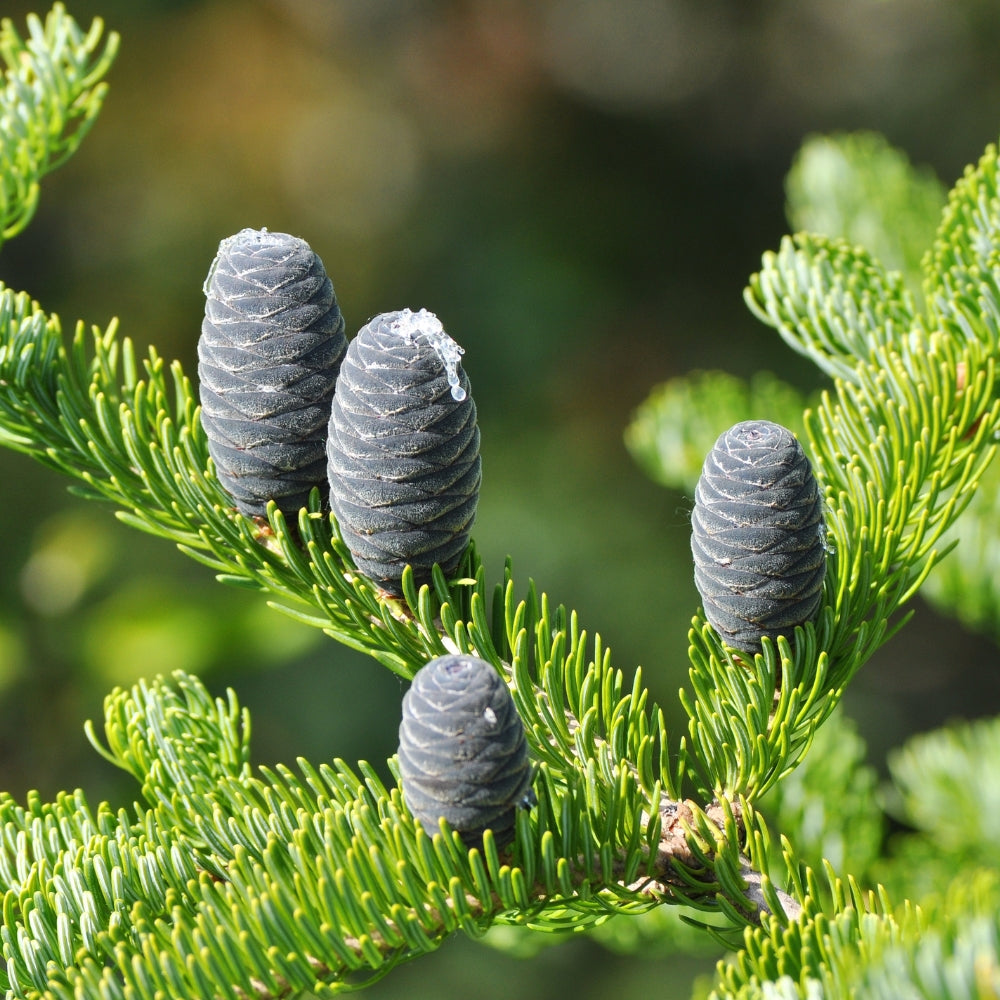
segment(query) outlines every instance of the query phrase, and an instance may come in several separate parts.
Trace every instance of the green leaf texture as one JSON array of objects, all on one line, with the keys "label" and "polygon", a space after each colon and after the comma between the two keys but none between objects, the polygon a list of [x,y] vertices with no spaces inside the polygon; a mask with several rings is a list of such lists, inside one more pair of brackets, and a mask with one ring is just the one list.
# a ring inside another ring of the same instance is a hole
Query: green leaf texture
[{"label": "green leaf texture", "polygon": [[929,247],[939,222],[946,195],[944,187],[929,169],[915,167],[901,150],[895,148],[878,133],[857,132],[808,136],[803,143],[786,178],[787,217],[793,230],[844,238],[850,245],[863,246],[890,269],[900,271],[909,290],[918,295],[922,281],[921,261]]},{"label": "green leaf texture", "polygon": [[104,37],[102,20],[96,19],[85,33],[67,13],[62,4],[55,4],[44,22],[32,13],[27,20],[27,34],[22,37],[8,17],[0,21],[0,59],[3,65],[3,88],[0,92],[0,244],[18,234],[30,221],[38,204],[41,178],[61,165],[75,152],[100,111],[108,87],[103,81],[118,50],[118,37],[114,32]]}]

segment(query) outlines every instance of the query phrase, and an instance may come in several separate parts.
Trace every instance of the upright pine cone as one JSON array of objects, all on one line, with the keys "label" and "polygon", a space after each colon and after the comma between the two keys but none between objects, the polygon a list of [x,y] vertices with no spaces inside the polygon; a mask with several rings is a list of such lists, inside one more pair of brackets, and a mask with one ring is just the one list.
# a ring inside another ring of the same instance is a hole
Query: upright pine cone
[{"label": "upright pine cone", "polygon": [[246,229],[222,241],[205,284],[206,308],[198,350],[202,422],[220,482],[244,516],[262,516],[270,499],[286,514],[296,514],[315,485],[326,494],[325,438],[335,383],[347,346],[344,321],[322,262],[305,241],[282,233]]},{"label": "upright pine cone", "polygon": [[399,739],[399,761],[403,796],[409,810],[431,836],[439,830],[439,819],[443,817],[469,847],[481,842],[483,831],[490,828],[500,847],[514,838],[516,810],[533,805],[532,774],[523,725],[506,684],[494,668],[484,660],[468,655],[443,655],[432,660],[419,671],[403,699]]},{"label": "upright pine cone", "polygon": [[477,505],[481,474],[476,408],[459,361],[462,350],[445,332],[435,316],[423,309],[416,313],[406,310],[379,315],[362,328],[349,347],[339,377],[331,411],[327,447],[331,507],[359,570],[390,593],[401,595],[400,579],[407,564],[412,566],[418,584],[429,580],[432,566],[437,562],[446,574],[454,572],[467,545]]},{"label": "upright pine cone", "polygon": [[790,431],[770,421],[744,421],[722,434],[707,457],[695,493],[691,542],[695,565],[695,581],[703,602],[705,616],[728,646],[751,653],[759,650],[762,636],[790,635],[794,627],[813,619],[821,603],[826,551],[822,499],[807,456]]}]

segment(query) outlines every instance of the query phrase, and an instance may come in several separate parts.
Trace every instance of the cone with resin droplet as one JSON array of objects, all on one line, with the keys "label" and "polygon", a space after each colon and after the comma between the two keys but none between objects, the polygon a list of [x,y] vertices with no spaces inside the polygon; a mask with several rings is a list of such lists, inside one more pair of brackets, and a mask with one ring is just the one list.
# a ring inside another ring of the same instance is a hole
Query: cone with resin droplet
[{"label": "cone with resin droplet", "polygon": [[326,496],[325,440],[335,383],[347,347],[343,318],[323,263],[305,241],[287,234],[246,229],[222,241],[205,284],[205,314],[198,346],[201,418],[220,483],[244,516],[262,516],[270,499],[286,514],[294,514],[306,503],[310,491],[317,485]]},{"label": "cone with resin droplet", "polygon": [[728,645],[745,652],[759,651],[762,637],[790,636],[795,626],[811,621],[819,610],[825,573],[826,545],[821,495],[808,458],[790,430],[770,421],[756,420],[739,423],[721,435],[708,455],[695,491],[691,544],[695,567],[695,581],[703,602],[705,616]]},{"label": "cone with resin droplet", "polygon": [[417,584],[428,582],[435,562],[448,576],[456,570],[468,541],[477,506],[481,475],[476,409],[460,359],[463,352],[431,312],[405,310],[378,315],[363,328],[349,346],[337,384],[330,417],[327,445],[330,504],[358,569],[387,592],[400,596],[403,569],[411,564]]}]

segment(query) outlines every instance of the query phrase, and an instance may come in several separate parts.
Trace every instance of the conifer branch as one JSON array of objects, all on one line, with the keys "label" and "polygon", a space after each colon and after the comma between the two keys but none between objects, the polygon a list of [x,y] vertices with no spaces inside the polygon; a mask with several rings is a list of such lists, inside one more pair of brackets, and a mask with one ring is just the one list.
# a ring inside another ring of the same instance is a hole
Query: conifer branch
[{"label": "conifer branch", "polygon": [[[629,688],[598,637],[591,642],[572,615],[529,586],[527,598],[517,602],[509,565],[488,604],[484,570],[471,550],[456,584],[440,576],[417,592],[409,573],[403,577],[404,601],[390,600],[357,575],[338,541],[335,522],[315,509],[301,511],[296,533],[273,508],[265,530],[228,509],[211,472],[188,384],[176,364],[168,387],[163,362],[151,353],[141,380],[129,341],[118,344],[114,329],[92,332],[90,354],[82,325],[67,352],[57,322],[21,296],[6,292],[2,299],[9,337],[0,364],[7,390],[0,399],[11,443],[83,481],[85,495],[123,504],[129,522],[169,538],[233,582],[240,581],[277,594],[291,613],[374,653],[407,677],[428,658],[453,647],[487,658],[505,672],[533,743],[540,802],[518,840],[541,880],[488,855],[485,870],[498,885],[442,922],[442,899],[427,900],[417,908],[438,918],[421,917],[421,943],[384,932],[392,962],[411,956],[454,928],[492,922],[513,910],[538,910],[534,924],[545,925],[554,906],[557,926],[670,901],[697,901],[714,909],[721,890],[712,872],[726,852],[740,850],[739,837],[730,845],[701,820],[702,849],[692,856],[676,814],[676,785],[660,710],[650,706],[638,673]],[[280,890],[274,878],[260,883],[273,859],[257,836],[262,820],[283,843],[305,834],[286,818],[290,796],[314,815],[321,805],[288,790],[291,773],[276,772],[269,783],[249,783],[240,746],[186,733],[165,752],[154,754],[148,739],[135,736],[135,719],[155,735],[181,710],[157,687],[137,694],[126,711],[109,706],[109,756],[137,776],[154,811],[135,821],[176,839],[220,885],[237,885],[245,898],[255,884],[271,899]],[[388,961],[352,913],[339,913],[340,942],[358,940],[360,952],[347,949],[329,974]],[[351,815],[391,796],[378,786],[338,804]],[[382,870],[364,869],[353,884],[358,895],[373,891]],[[743,899],[728,916],[743,923],[758,916],[760,906]],[[460,859],[451,847],[434,864],[452,866],[442,886],[452,884]],[[482,891],[483,869],[461,865],[471,889]],[[236,732],[235,714],[204,711],[214,724],[227,719],[224,732]],[[389,834],[384,827],[364,829],[366,844],[379,843]],[[396,793],[390,812],[394,825],[406,815]],[[660,843],[661,803],[669,822],[669,838]],[[418,835],[403,856],[427,854]],[[727,889],[742,900],[745,887],[733,877]],[[357,780],[339,773],[325,780],[357,786]],[[254,937],[265,941],[279,926],[269,924]],[[212,748],[211,767],[205,770],[201,747]],[[625,836],[621,855],[610,848],[617,836]],[[175,872],[179,886],[191,873],[183,867]],[[314,877],[335,880],[337,866]],[[218,770],[218,761],[229,761],[237,771]],[[315,919],[328,922],[336,915],[323,910]],[[239,817],[259,817],[248,828]],[[211,921],[226,921],[213,908]],[[730,871],[746,870],[734,859]]]},{"label": "conifer branch", "polygon": [[103,80],[117,52],[119,38],[114,32],[103,38],[103,22],[96,18],[85,34],[60,3],[55,4],[43,23],[36,15],[28,15],[28,34],[23,39],[9,18],[0,21],[0,58],[3,64],[3,89],[0,93],[0,244],[18,234],[30,221],[38,205],[40,179],[64,163],[79,146],[101,109],[108,85]]},{"label": "conifer branch", "polygon": [[[54,995],[116,997],[168,988],[177,996],[200,996],[207,987],[272,998],[323,986],[364,968],[377,973],[431,948],[456,928],[479,934],[493,922],[511,920],[551,929],[588,923],[611,912],[635,912],[680,897],[708,910],[719,892],[743,894],[744,860],[723,843],[739,841],[735,815],[723,805],[703,812],[690,802],[639,821],[627,802],[634,779],[622,770],[617,788],[600,788],[593,773],[557,774],[543,763],[538,770],[538,809],[518,817],[518,840],[511,852],[500,852],[489,832],[481,849],[467,849],[445,829],[431,839],[369,765],[351,769],[341,761],[315,768],[300,759],[297,773],[283,767],[248,773],[247,719],[233,696],[213,700],[195,678],[178,673],[170,686],[160,681],[114,692],[106,701],[105,746],[89,728],[93,745],[139,780],[148,806],[112,814],[105,805],[92,815],[81,795],[23,809],[6,799],[0,806],[4,841],[24,859],[25,835],[31,839],[31,869],[1,870],[6,890],[5,932],[18,942],[4,985],[20,996],[47,989]],[[737,928],[776,899],[753,894],[728,910]],[[52,973],[72,954],[77,986]],[[59,873],[70,860],[85,880],[67,884]]]},{"label": "conifer branch", "polygon": [[[172,541],[227,582],[260,591],[282,612],[372,656],[405,679],[443,653],[471,654],[495,666],[509,686],[536,765],[533,809],[518,811],[514,844],[499,846],[489,829],[471,850],[446,823],[431,837],[402,801],[397,762],[389,761],[390,785],[368,764],[249,768],[248,720],[233,695],[214,701],[195,678],[181,674],[108,696],[103,741],[89,728],[96,750],[137,778],[144,801],[132,810],[90,809],[81,793],[20,805],[0,795],[0,886],[4,891],[2,988],[14,997],[284,997],[307,991],[327,996],[434,948],[454,929],[478,935],[493,923],[514,922],[548,930],[587,927],[610,914],[633,914],[670,902],[711,914],[710,931],[726,939],[744,932],[744,953],[719,979],[728,993],[746,995],[785,974],[797,985],[841,985],[829,959],[829,927],[853,948],[871,926],[886,951],[903,933],[886,900],[826,873],[826,886],[784,846],[784,892],[771,879],[775,851],[756,801],[799,763],[858,668],[906,620],[904,607],[947,548],[946,533],[972,497],[993,456],[1000,415],[995,366],[1000,332],[1000,218],[996,153],[992,149],[953,192],[927,269],[923,312],[901,279],[867,253],[833,238],[799,235],[766,256],[745,295],[752,311],[835,380],[802,424],[824,496],[829,549],[820,615],[752,652],[733,650],[699,615],[691,631],[688,736],[675,749],[637,671],[630,680],[615,667],[601,639],[530,583],[521,597],[509,563],[492,586],[472,544],[449,580],[436,566],[419,588],[410,568],[390,595],[360,574],[317,490],[291,519],[272,502],[260,519],[239,515],[218,483],[189,380],[152,351],[142,362],[116,329],[78,328],[67,345],[58,320],[23,295],[0,289],[0,442],[74,478],[80,495],[114,503],[123,522]],[[38,178],[71,154],[99,109],[116,36],[100,47],[101,25],[84,36],[57,6],[23,44],[6,22],[0,51],[9,66],[2,114],[17,113],[30,124],[16,165],[3,148],[4,238],[20,230],[35,209]]]},{"label": "conifer branch", "polygon": [[891,146],[883,136],[869,131],[806,137],[786,178],[787,217],[792,232],[807,232],[841,238],[853,246],[862,246],[890,270],[900,272],[909,291],[919,298],[923,277],[921,261],[935,237],[947,193],[931,169],[913,166],[904,152]]},{"label": "conifer branch", "polygon": [[756,313],[836,377],[833,389],[806,418],[815,471],[825,489],[830,549],[824,607],[817,620],[796,630],[793,644],[779,638],[777,652],[766,643],[753,662],[721,646],[713,631],[696,620],[691,651],[694,696],[683,696],[691,721],[692,773],[719,794],[760,794],[791,768],[806,750],[816,726],[836,707],[845,685],[866,660],[906,619],[891,621],[944,553],[937,548],[944,533],[965,507],[994,454],[1000,407],[997,403],[991,284],[978,287],[982,310],[975,319],[965,310],[962,322],[939,316],[943,330],[928,331],[909,311],[908,296],[868,256],[817,236],[785,241],[780,255],[765,255],[763,272],[753,278],[746,297]]}]

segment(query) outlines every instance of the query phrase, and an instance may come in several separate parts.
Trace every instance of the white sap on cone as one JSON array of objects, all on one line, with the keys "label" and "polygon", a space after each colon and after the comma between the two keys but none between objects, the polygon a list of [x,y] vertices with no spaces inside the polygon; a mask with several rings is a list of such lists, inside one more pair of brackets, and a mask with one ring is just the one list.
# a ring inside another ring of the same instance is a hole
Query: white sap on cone
[{"label": "white sap on cone", "polygon": [[463,401],[466,396],[466,390],[459,385],[458,365],[464,350],[456,341],[447,334],[437,316],[423,307],[417,313],[405,307],[391,324],[391,329],[401,335],[407,343],[413,344],[419,339],[423,339],[436,353],[444,365],[446,377],[451,388],[451,394],[456,401]]}]

